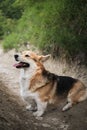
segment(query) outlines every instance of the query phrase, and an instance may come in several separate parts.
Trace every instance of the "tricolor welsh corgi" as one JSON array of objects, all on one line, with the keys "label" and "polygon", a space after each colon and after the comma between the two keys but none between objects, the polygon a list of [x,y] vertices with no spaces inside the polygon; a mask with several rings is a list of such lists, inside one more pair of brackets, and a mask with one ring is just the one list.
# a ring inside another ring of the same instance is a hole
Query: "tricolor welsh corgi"
[{"label": "tricolor welsh corgi", "polygon": [[[38,55],[33,52],[29,51],[25,51],[21,53],[23,54],[17,55],[19,54],[14,55],[15,59],[18,63],[14,65],[16,68],[21,69],[20,80],[20,87],[21,95],[24,99],[26,101],[29,103],[29,98],[30,98],[34,99],[37,105],[37,111],[35,112],[34,113],[35,116],[42,116],[46,110],[47,104],[54,104],[58,102],[58,101],[62,99],[62,97],[66,97],[67,103],[63,108],[62,111],[64,111],[70,108],[75,104],[84,100],[87,98],[87,89],[83,83],[77,79],[75,79],[71,77],[63,76],[59,76],[46,70],[43,64],[48,58],[49,60],[50,55],[42,56],[44,55]],[[30,109],[30,104],[26,107]]]}]

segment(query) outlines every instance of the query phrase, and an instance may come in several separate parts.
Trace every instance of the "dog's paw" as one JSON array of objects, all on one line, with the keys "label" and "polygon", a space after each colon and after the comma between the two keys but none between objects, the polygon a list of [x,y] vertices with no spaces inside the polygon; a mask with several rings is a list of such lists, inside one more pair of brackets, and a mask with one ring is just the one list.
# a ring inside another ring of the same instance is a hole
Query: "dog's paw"
[{"label": "dog's paw", "polygon": [[39,116],[41,117],[34,117],[38,120],[43,120],[43,117]]},{"label": "dog's paw", "polygon": [[27,110],[31,111],[32,107],[33,106],[29,105],[27,107],[26,105],[26,110]]},{"label": "dog's paw", "polygon": [[43,115],[43,111],[37,111],[32,114],[36,117],[41,117]]},{"label": "dog's paw", "polygon": [[37,109],[37,107],[32,107],[32,105],[28,105],[30,106],[26,106],[26,110],[31,111],[36,111]]},{"label": "dog's paw", "polygon": [[63,112],[71,108],[72,107],[72,103],[70,102],[71,103],[67,103],[62,109]]}]

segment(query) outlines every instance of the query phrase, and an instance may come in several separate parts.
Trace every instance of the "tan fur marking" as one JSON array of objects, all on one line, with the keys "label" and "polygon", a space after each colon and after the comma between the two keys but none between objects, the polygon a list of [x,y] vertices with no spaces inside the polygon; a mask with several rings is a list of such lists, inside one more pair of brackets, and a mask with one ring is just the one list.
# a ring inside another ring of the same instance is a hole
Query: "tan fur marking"
[{"label": "tan fur marking", "polygon": [[74,104],[79,102],[80,97],[84,96],[85,91],[85,87],[83,83],[79,81],[76,83],[75,83],[73,87],[70,91],[68,95],[68,98],[70,98]]},{"label": "tan fur marking", "polygon": [[47,101],[51,99],[49,98],[52,98],[55,92],[53,88],[53,86],[54,88],[53,83],[49,82],[46,78],[43,77],[41,72],[39,72],[41,71],[37,72],[33,78],[31,79],[30,88],[29,89],[34,92],[38,91],[40,98],[42,101]]},{"label": "tan fur marking", "polygon": [[47,79],[48,78],[43,77],[42,72],[39,70],[31,80],[30,87],[29,89],[33,92],[36,92],[36,90],[39,94],[39,98],[40,96],[41,101],[47,101],[51,103],[54,103],[55,97],[56,87],[56,83],[49,82]]},{"label": "tan fur marking", "polygon": [[40,57],[33,52],[29,51],[24,51],[22,54],[22,56],[26,57],[24,56],[28,54],[32,59],[34,59],[38,60],[39,58]]},{"label": "tan fur marking", "polygon": [[43,78],[43,77],[39,72],[35,74],[35,77],[34,75],[32,79],[31,80],[29,89],[33,92],[38,90],[37,89],[41,88],[46,85],[49,81],[45,78]]},{"label": "tan fur marking", "polygon": [[46,85],[46,86],[38,90],[39,96],[40,94],[40,99],[43,101],[47,101],[50,102],[48,101],[53,100],[53,96],[54,96],[52,93],[54,87],[51,82],[50,83]]}]

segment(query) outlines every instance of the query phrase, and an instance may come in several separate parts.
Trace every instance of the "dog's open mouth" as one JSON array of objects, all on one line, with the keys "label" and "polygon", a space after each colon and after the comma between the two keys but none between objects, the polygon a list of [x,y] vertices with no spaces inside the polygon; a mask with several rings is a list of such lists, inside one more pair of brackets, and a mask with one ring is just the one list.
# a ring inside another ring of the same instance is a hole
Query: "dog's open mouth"
[{"label": "dog's open mouth", "polygon": [[14,67],[19,68],[25,68],[31,66],[27,63],[25,62],[20,62],[18,63],[13,65]]}]

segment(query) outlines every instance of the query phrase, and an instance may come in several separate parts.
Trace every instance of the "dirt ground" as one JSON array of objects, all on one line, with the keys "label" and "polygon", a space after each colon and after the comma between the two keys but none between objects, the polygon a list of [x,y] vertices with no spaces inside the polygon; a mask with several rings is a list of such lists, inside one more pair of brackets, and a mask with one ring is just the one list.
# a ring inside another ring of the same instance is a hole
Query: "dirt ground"
[{"label": "dirt ground", "polygon": [[[20,96],[19,87],[19,70],[13,68],[14,61],[15,63],[13,56],[15,53],[15,51],[13,50],[6,53],[5,54],[1,48],[0,49],[0,130],[42,130],[40,129],[45,130],[87,130],[87,100],[79,104],[78,104],[71,109],[65,112],[62,112],[61,110],[64,104],[65,103],[63,103],[56,108],[54,107],[49,106],[43,117],[43,119],[38,120],[33,117],[32,113],[26,110],[25,108],[25,104]],[[66,72],[65,74],[72,75],[76,76],[77,74],[72,73],[68,72],[67,67],[65,70],[64,66],[61,64],[57,66],[57,70],[61,65],[60,73],[62,74],[62,70],[63,72],[67,71]],[[82,80],[82,77],[85,77],[85,84],[87,80],[87,71],[85,71],[84,76],[82,73],[77,75],[81,75],[80,76]],[[77,73],[75,70],[75,69],[72,70]],[[49,69],[49,65],[50,65],[49,63],[48,67]],[[84,69],[80,70],[81,71]],[[49,62],[50,64],[50,61]]]}]

